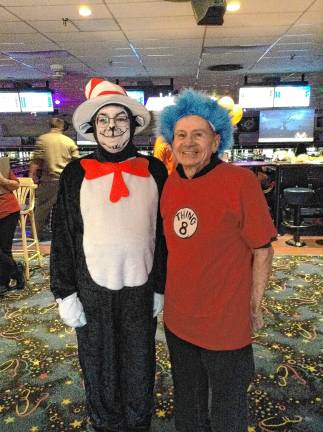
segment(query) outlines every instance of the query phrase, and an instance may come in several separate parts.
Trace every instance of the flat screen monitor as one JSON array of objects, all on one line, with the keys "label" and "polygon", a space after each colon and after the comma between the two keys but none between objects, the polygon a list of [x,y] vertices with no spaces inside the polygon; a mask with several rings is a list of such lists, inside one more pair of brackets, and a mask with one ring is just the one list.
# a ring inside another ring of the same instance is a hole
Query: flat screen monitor
[{"label": "flat screen monitor", "polygon": [[51,91],[20,91],[19,94],[21,109],[22,112],[53,112],[54,110],[52,95]]},{"label": "flat screen monitor", "polygon": [[259,134],[258,142],[261,143],[290,142],[312,142],[314,139],[314,118],[315,110],[310,108],[297,108],[295,109],[286,109],[264,110],[260,111]]},{"label": "flat screen monitor", "polygon": [[274,107],[308,107],[310,103],[311,86],[307,85],[302,86],[300,85],[287,85],[285,86],[279,86],[275,87],[274,96]]},{"label": "flat screen monitor", "polygon": [[274,87],[264,87],[258,86],[260,87],[241,87],[239,90],[239,105],[243,108],[273,108],[274,92]]},{"label": "flat screen monitor", "polygon": [[82,134],[77,133],[77,140],[76,138],[77,145],[82,146],[95,146],[98,144],[94,141],[85,140],[87,139],[81,135]]},{"label": "flat screen monitor", "polygon": [[0,92],[0,112],[3,113],[16,113],[21,112],[21,108],[20,105],[18,92]]},{"label": "flat screen monitor", "polygon": [[138,102],[144,105],[145,100],[144,97],[144,90],[128,89],[130,90],[126,90],[127,94],[130,98],[134,99]]},{"label": "flat screen monitor", "polygon": [[157,112],[161,111],[167,106],[174,105],[175,103],[175,97],[173,96],[156,97],[152,96],[153,97],[149,97],[145,105],[148,111],[153,111]]}]

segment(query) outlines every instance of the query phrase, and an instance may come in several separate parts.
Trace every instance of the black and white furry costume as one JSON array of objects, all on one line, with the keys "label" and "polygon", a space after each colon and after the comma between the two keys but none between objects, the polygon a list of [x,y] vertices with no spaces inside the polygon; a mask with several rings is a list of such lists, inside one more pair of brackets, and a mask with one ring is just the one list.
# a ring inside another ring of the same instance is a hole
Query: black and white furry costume
[{"label": "black and white furry costume", "polygon": [[[163,294],[165,284],[166,262],[166,249],[159,209],[159,199],[167,174],[165,167],[155,158],[138,154],[132,143],[133,127],[129,143],[120,153],[108,153],[100,144],[94,153],[69,164],[62,173],[55,214],[51,256],[51,289],[56,299],[73,299],[69,312],[73,313],[75,297],[83,305],[85,320],[75,325],[77,334],[80,364],[83,371],[88,411],[93,428],[100,431],[145,431],[149,429],[153,408],[153,391],[155,372],[155,340],[156,320],[153,316],[154,293]],[[109,199],[114,173],[87,180],[82,164],[85,159],[117,164],[132,158],[143,158],[148,160],[149,177],[143,177],[123,172],[122,176],[130,195],[120,198],[116,203]]]}]

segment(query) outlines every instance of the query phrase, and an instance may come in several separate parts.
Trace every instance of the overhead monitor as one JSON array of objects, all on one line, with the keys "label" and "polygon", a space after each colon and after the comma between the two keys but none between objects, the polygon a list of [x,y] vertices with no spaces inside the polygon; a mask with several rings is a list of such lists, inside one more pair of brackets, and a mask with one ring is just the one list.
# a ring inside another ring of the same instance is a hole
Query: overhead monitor
[{"label": "overhead monitor", "polygon": [[127,92],[127,94],[130,98],[134,99],[138,102],[144,105],[145,102],[144,91],[145,90],[129,89],[125,91]]},{"label": "overhead monitor", "polygon": [[1,93],[0,91],[0,112],[3,113],[17,113],[21,112],[21,110],[18,92],[6,92],[2,91]]},{"label": "overhead monitor", "polygon": [[149,97],[145,105],[148,111],[154,111],[156,112],[161,111],[167,106],[176,104],[174,100],[176,98],[173,96],[167,96],[163,97]]},{"label": "overhead monitor", "polygon": [[77,145],[82,146],[96,146],[97,143],[94,141],[85,140],[87,139],[80,134],[78,132],[77,135],[76,141]]},{"label": "overhead monitor", "polygon": [[264,110],[260,111],[259,134],[258,143],[296,142],[314,142],[314,120],[315,110],[310,108],[296,108],[294,109],[286,109]]},{"label": "overhead monitor", "polygon": [[274,107],[308,107],[310,103],[311,86],[307,85],[302,86],[300,85],[288,85],[286,86],[279,86],[275,87],[274,98]]},{"label": "overhead monitor", "polygon": [[52,93],[49,89],[48,91],[20,91],[19,94],[21,109],[22,112],[53,112],[54,108],[52,96]]},{"label": "overhead monitor", "polygon": [[254,87],[241,87],[239,90],[239,105],[243,108],[273,108],[274,94],[274,87],[260,87],[262,86]]}]

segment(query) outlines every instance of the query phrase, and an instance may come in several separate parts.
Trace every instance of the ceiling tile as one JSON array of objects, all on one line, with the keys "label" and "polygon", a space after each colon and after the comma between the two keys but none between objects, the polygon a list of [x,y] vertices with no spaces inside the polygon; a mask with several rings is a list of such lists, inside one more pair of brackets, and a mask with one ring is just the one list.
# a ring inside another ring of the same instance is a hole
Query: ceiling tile
[{"label": "ceiling tile", "polygon": [[115,21],[112,19],[89,19],[87,20],[73,20],[73,23],[76,25],[79,30],[84,31],[94,31],[98,32],[107,31],[119,30],[119,28]]},{"label": "ceiling tile", "polygon": [[149,31],[145,30],[127,31],[126,35],[128,39],[135,43],[139,40],[146,39],[157,39],[161,40],[174,39],[180,38],[181,39],[188,38],[192,39],[193,38],[197,38],[201,39],[203,36],[204,28],[199,27],[191,31],[183,29],[168,29],[167,32],[158,29]]},{"label": "ceiling tile", "polygon": [[134,2],[136,3],[131,2],[123,1],[125,2],[109,3],[109,7],[115,17],[120,18],[124,18],[131,17],[135,18],[148,17],[167,17],[182,16],[186,15],[191,16],[193,15],[193,11],[190,2],[178,2],[180,3],[163,1],[149,2],[150,1]]},{"label": "ceiling tile", "polygon": [[274,12],[270,13],[238,14],[235,15],[233,14],[226,16],[225,21],[223,28],[226,29],[232,27],[239,29],[254,27],[275,26],[287,26],[292,24],[296,21],[299,16],[299,13],[289,13]]},{"label": "ceiling tile", "polygon": [[184,29],[187,31],[195,30],[197,27],[196,22],[193,16],[173,16],[169,17],[168,16],[166,21],[164,17],[153,17],[123,18],[119,18],[118,22],[123,30],[126,31],[142,29],[146,31],[162,30],[167,33],[169,29]]},{"label": "ceiling tile", "polygon": [[[67,2],[66,0],[2,0],[1,2],[2,6],[54,6],[52,5],[60,6],[65,5]],[[68,0],[68,3],[68,4],[73,5],[80,5],[80,3],[85,3],[88,5],[101,4],[104,2],[101,0],[87,0],[83,2],[80,2],[80,0]]]},{"label": "ceiling tile", "polygon": [[[242,14],[249,13],[253,13],[256,11],[260,13],[271,13],[275,12],[279,13],[290,12],[301,12],[311,4],[314,0],[274,0],[258,1],[255,4],[255,0],[242,0],[241,3],[241,7],[237,15]],[[228,11],[225,16],[231,15]]]},{"label": "ceiling tile", "polygon": [[63,23],[62,19],[58,19],[60,20],[37,21],[29,21],[29,24],[41,33],[46,34],[52,33],[56,32],[63,33],[77,32],[79,30],[72,24],[74,23],[68,23],[68,25],[63,25]]},{"label": "ceiling tile", "polygon": [[273,25],[269,26],[255,26],[245,27],[241,26],[226,28],[225,27],[213,28],[208,27],[206,37],[206,43],[209,38],[218,38],[219,41],[221,38],[236,37],[234,38],[253,37],[256,44],[259,36],[260,38],[267,37],[276,36],[278,37],[286,33],[289,27],[290,26],[276,26]]},{"label": "ceiling tile", "polygon": [[2,7],[0,7],[0,21],[17,21],[20,19],[16,17],[8,11],[6,10]]},{"label": "ceiling tile", "polygon": [[[44,20],[45,22],[49,18],[52,20],[59,20],[66,17],[72,20],[75,19],[80,19],[80,16],[78,12],[78,5],[66,5],[66,1],[65,4],[58,6],[46,6],[46,13],[44,13],[44,6],[22,7],[10,7],[7,9],[23,20],[32,21],[34,20],[39,21]],[[92,12],[91,18],[112,18],[107,8],[102,4],[95,4],[91,6]],[[85,20],[88,18],[84,18]]]},{"label": "ceiling tile", "polygon": [[116,40],[123,39],[122,33],[118,31],[96,32],[81,32],[77,32],[67,33],[48,33],[47,36],[51,39],[58,42],[69,42],[73,43],[76,42],[80,43],[81,42],[91,43],[98,42],[103,42],[108,43],[112,39]]},{"label": "ceiling tile", "polygon": [[8,33],[12,34],[13,32],[13,24],[14,26],[14,32],[15,34],[28,33],[34,33],[37,31],[27,24],[23,22],[15,22],[14,24],[11,22],[1,22],[0,25],[0,32],[1,34]]},{"label": "ceiling tile", "polygon": [[154,38],[138,39],[132,41],[135,47],[142,48],[168,48],[175,47],[182,48],[180,47],[187,48],[197,48],[195,47],[201,48],[202,44],[202,39],[199,37],[195,39],[189,38],[165,39],[162,40],[158,38]]}]

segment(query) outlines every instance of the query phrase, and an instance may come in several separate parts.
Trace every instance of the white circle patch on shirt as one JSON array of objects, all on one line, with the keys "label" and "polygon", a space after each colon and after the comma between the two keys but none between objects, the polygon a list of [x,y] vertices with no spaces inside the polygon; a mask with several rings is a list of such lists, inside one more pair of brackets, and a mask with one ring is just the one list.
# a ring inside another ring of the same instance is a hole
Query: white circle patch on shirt
[{"label": "white circle patch on shirt", "polygon": [[175,215],[173,222],[173,227],[176,234],[178,236],[181,238],[188,238],[192,236],[195,232],[197,228],[198,224],[198,219],[196,214],[193,209],[187,208],[179,209]]}]

